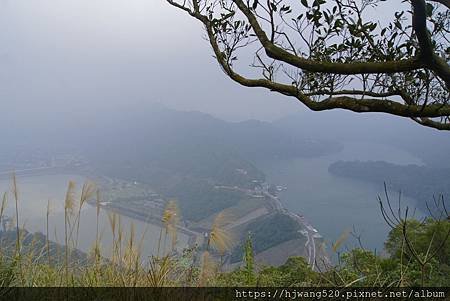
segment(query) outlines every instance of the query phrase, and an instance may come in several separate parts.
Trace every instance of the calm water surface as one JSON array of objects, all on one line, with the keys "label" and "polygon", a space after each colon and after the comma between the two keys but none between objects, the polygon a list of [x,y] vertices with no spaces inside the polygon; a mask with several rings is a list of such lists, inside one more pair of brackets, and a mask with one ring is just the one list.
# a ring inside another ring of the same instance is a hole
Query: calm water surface
[{"label": "calm water surface", "polygon": [[[348,143],[342,152],[332,155],[314,158],[287,160],[279,160],[256,163],[266,174],[269,182],[280,185],[285,185],[288,189],[280,193],[280,198],[287,209],[304,215],[309,222],[323,235],[326,241],[333,242],[343,233],[354,228],[361,234],[364,247],[381,250],[389,229],[381,217],[377,195],[384,196],[383,183],[374,184],[358,180],[336,177],[327,172],[329,165],[339,160],[358,160],[365,161],[370,160],[374,161],[379,160],[402,165],[413,164],[424,165],[421,160],[401,150],[388,146],[377,144]],[[402,205],[415,208],[415,201],[402,196]],[[397,201],[398,192],[392,192],[390,196]],[[355,243],[355,239],[349,239],[347,243],[350,247]]]},{"label": "calm water surface", "polygon": [[[328,172],[329,165],[339,160],[380,160],[397,164],[424,164],[421,160],[399,149],[378,144],[347,143],[341,153],[315,158],[308,158],[289,160],[276,160],[265,162],[258,162],[257,166],[266,173],[268,182],[286,186],[287,190],[280,193],[280,198],[287,209],[304,215],[309,222],[319,231],[328,243],[335,241],[344,232],[354,229],[361,235],[364,246],[381,250],[389,229],[381,217],[377,196],[383,194],[383,183],[374,184],[353,179],[335,177]],[[18,177],[19,195],[20,224],[30,231],[39,231],[45,233],[45,221],[47,200],[50,200],[51,207],[50,224],[50,238],[61,243],[64,241],[64,197],[69,180],[75,181],[80,191],[85,178],[75,175],[46,175],[46,176]],[[160,227],[121,215],[122,228],[128,238],[132,223],[135,228],[135,238],[143,241],[143,255],[155,254],[160,231]],[[84,251],[89,251],[95,242],[96,228],[96,208],[86,204],[82,211],[79,239],[79,248]],[[106,211],[102,209],[99,219],[102,246],[106,255],[111,248],[112,234]],[[0,180],[0,192],[10,191],[11,184],[9,180]],[[177,247],[181,248],[186,245],[188,239],[186,235],[179,234]],[[415,207],[415,200],[402,197],[402,206]],[[10,193],[8,213],[13,216],[14,208]],[[346,242],[350,246],[354,245],[355,241],[350,239]],[[392,191],[391,196],[396,199],[397,193]]]},{"label": "calm water surface", "polygon": [[[26,229],[32,232],[46,232],[46,219],[47,203],[50,199],[50,216],[49,221],[50,235],[50,239],[63,244],[64,240],[64,198],[69,180],[75,181],[79,192],[86,178],[76,175],[45,175],[40,176],[18,177],[17,181],[19,189],[19,219],[20,225],[24,225]],[[120,216],[120,221],[124,236],[124,243],[129,239],[132,226],[133,224],[135,235],[135,243],[142,241],[142,252],[143,256],[148,256],[152,254],[156,254],[157,245],[159,238],[161,228],[156,225],[150,224],[124,216]],[[86,203],[82,209],[80,225],[78,244],[79,249],[86,252],[90,251],[95,243],[97,219],[96,214],[96,208]],[[112,232],[108,216],[108,211],[102,209],[99,216],[99,229],[104,255],[109,256],[112,243]],[[6,213],[10,216],[14,216],[14,204],[12,199],[11,186],[11,180],[0,180],[0,191],[3,192],[9,191],[9,198],[8,205]],[[188,237],[179,233],[177,247],[181,248],[187,244]]]}]

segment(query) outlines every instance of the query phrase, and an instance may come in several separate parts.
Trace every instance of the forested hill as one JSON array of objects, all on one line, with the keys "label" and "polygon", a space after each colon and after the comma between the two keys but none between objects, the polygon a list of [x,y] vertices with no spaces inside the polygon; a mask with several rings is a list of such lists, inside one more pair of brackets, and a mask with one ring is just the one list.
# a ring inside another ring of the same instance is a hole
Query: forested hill
[{"label": "forested hill", "polygon": [[209,115],[197,112],[180,112],[161,107],[146,110],[137,111],[128,109],[108,120],[103,119],[91,124],[91,130],[87,130],[82,136],[74,138],[80,141],[90,141],[90,143],[81,142],[82,152],[87,156],[90,165],[95,167],[99,173],[148,183],[165,196],[178,198],[185,216],[195,220],[212,214],[237,203],[242,197],[233,193],[226,193],[213,189],[216,184],[243,187],[249,187],[254,180],[264,181],[265,176],[253,163],[257,159],[262,160],[280,157],[287,158],[291,157],[318,156],[340,150],[339,144],[321,140],[312,141],[305,136],[292,133],[278,128],[269,123],[257,121],[234,123],[222,121]]},{"label": "forested hill", "polygon": [[[154,154],[171,156],[174,154],[178,156],[181,150],[187,148],[185,154],[192,149],[221,149],[228,152],[233,152],[242,156],[247,160],[279,157],[288,158],[292,157],[319,156],[339,150],[339,145],[325,140],[312,140],[313,135],[309,135],[302,133],[279,128],[270,123],[253,120],[242,122],[228,122],[215,118],[210,115],[198,112],[187,112],[171,110],[161,106],[140,110],[126,109],[119,115],[111,116],[106,120],[102,119],[91,125],[91,133],[97,133],[94,138],[110,145],[120,140],[119,144],[123,147],[134,146],[131,150],[139,149],[147,154]],[[122,152],[122,149],[111,150],[115,153]],[[175,148],[172,153],[167,151],[170,147]],[[128,147],[124,153],[131,151]]]},{"label": "forested hill", "polygon": [[80,143],[94,164],[106,163],[114,159],[114,165],[125,167],[137,166],[137,172],[145,166],[151,166],[155,169],[163,169],[181,174],[227,182],[237,180],[233,177],[228,178],[229,174],[227,170],[243,169],[249,171],[249,177],[259,179],[264,176],[250,163],[257,159],[269,159],[277,157],[287,158],[292,157],[319,156],[339,150],[338,144],[322,140],[313,141],[305,136],[280,129],[269,123],[257,121],[250,121],[238,123],[225,122],[209,115],[197,112],[185,112],[170,110],[159,106],[150,110],[134,111],[130,109],[107,120],[101,120],[91,125],[90,129],[77,138],[91,143]]},{"label": "forested hill", "polygon": [[[308,133],[319,139],[340,141],[343,145],[349,142],[382,144],[392,146],[403,150],[419,158],[427,165],[431,167],[443,167],[450,168],[450,132],[444,131],[438,131],[417,125],[416,123],[406,118],[402,119],[382,114],[371,114],[367,115],[340,111],[322,112],[318,113],[302,112],[296,113],[277,120],[272,124],[287,132],[288,131],[302,133]],[[316,118],[319,114],[322,118]]]},{"label": "forested hill", "polygon": [[17,136],[10,139],[9,144],[11,150],[16,150],[15,145],[26,145],[20,148],[35,154],[37,148],[44,153],[51,154],[58,151],[62,153],[77,153],[86,159],[87,166],[92,167],[92,173],[134,181],[147,183],[164,196],[179,199],[184,215],[193,219],[199,219],[233,205],[241,199],[237,193],[226,193],[213,189],[216,184],[243,187],[248,187],[255,180],[264,181],[265,176],[253,163],[258,160],[268,160],[279,157],[283,158],[320,156],[340,150],[338,143],[321,140],[311,140],[310,136],[282,129],[270,123],[257,121],[235,122],[227,122],[199,112],[187,112],[171,110],[161,105],[143,105],[138,108],[132,107],[124,107],[120,110],[107,108],[103,111],[87,112],[81,115],[51,116],[42,119],[32,127],[32,132],[17,131]]},{"label": "forested hill", "polygon": [[417,201],[417,207],[426,210],[426,202],[433,207],[433,197],[438,198],[442,195],[447,208],[450,208],[450,168],[435,168],[413,165],[402,166],[380,161],[372,162],[366,162],[356,161],[348,162],[340,161],[333,164],[329,167],[329,171],[335,175],[359,179],[381,184],[385,183],[395,191],[399,191]]}]

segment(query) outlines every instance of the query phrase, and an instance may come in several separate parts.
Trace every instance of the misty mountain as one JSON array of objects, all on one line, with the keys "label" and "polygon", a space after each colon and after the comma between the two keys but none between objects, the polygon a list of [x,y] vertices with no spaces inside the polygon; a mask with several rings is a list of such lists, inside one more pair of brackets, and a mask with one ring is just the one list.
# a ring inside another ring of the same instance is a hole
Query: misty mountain
[{"label": "misty mountain", "polygon": [[101,121],[93,127],[96,134],[93,138],[109,148],[115,147],[115,152],[121,152],[121,147],[126,146],[125,154],[130,151],[139,156],[144,155],[149,157],[169,153],[175,157],[181,156],[181,153],[196,152],[203,148],[232,152],[240,155],[249,160],[280,157],[288,158],[292,157],[319,156],[339,150],[337,143],[310,139],[308,135],[299,134],[294,131],[289,131],[273,126],[271,123],[253,120],[237,123],[227,122],[199,112],[185,112],[172,110],[162,107],[158,107],[139,111],[128,110],[106,121]]},{"label": "misty mountain", "polygon": [[[25,145],[34,149],[39,148],[50,152],[62,149],[80,152],[98,163],[111,161],[116,164],[128,165],[138,162],[140,168],[144,162],[182,173],[188,173],[198,177],[202,176],[220,178],[220,170],[218,166],[237,158],[249,162],[280,157],[285,158],[322,156],[340,150],[340,143],[317,139],[311,139],[314,135],[284,129],[267,122],[253,120],[235,123],[221,120],[200,112],[186,112],[167,109],[161,105],[147,105],[139,109],[132,107],[124,107],[120,110],[107,108],[103,111],[87,112],[83,115],[46,116],[25,130],[18,124],[10,124],[16,135],[7,141],[11,151],[18,145]],[[242,167],[250,168],[250,162]]]},{"label": "misty mountain", "polygon": [[[14,162],[14,157],[21,156],[16,162],[25,162],[27,157],[39,154],[50,156],[56,153],[69,153],[83,156],[93,175],[101,175],[147,183],[164,196],[178,198],[186,218],[199,219],[234,205],[242,199],[242,194],[235,192],[225,192],[214,189],[214,185],[223,185],[245,187],[252,187],[254,180],[265,181],[265,175],[253,164],[257,160],[280,158],[311,157],[324,155],[341,150],[339,143],[316,139],[311,139],[309,135],[298,134],[275,126],[270,123],[253,120],[239,123],[227,122],[199,112],[185,112],[168,109],[160,105],[139,108],[125,107],[120,110],[107,108],[103,111],[89,111],[81,115],[56,116],[43,118],[27,131],[22,126],[8,142],[8,147],[2,150],[8,162]],[[11,125],[19,128],[19,124]]]},{"label": "misty mountain", "polygon": [[273,125],[284,131],[293,132],[297,132],[304,135],[306,133],[323,140],[339,141],[344,144],[351,141],[376,143],[388,145],[404,150],[422,159],[428,165],[434,167],[446,167],[450,168],[450,133],[445,131],[439,131],[421,126],[412,121],[407,118],[401,118],[389,116],[385,114],[360,114],[342,111],[334,111],[332,112],[303,112],[290,115],[275,121]]},{"label": "misty mountain", "polygon": [[184,214],[188,219],[198,220],[235,204],[243,198],[242,193],[217,191],[214,185],[223,185],[245,187],[252,187],[254,180],[264,181],[265,176],[253,163],[255,159],[282,157],[318,156],[339,150],[339,145],[325,141],[312,141],[300,135],[295,135],[277,128],[269,123],[254,121],[235,123],[226,122],[200,112],[181,112],[160,107],[145,111],[126,111],[110,120],[103,120],[95,125],[95,129],[75,139],[93,141],[83,145],[82,152],[89,159],[89,165],[96,169],[96,173],[148,183],[164,196],[178,198]]},{"label": "misty mountain", "polygon": [[[333,175],[358,179],[379,184],[387,183],[388,187],[392,191],[400,191],[405,195],[414,198],[417,202],[417,207],[427,213],[427,203],[430,208],[434,207],[434,199],[438,200],[442,197],[447,209],[450,205],[450,168],[438,168],[413,165],[408,165],[404,166],[388,163],[382,161],[370,162],[353,161],[351,162],[340,161],[330,165],[329,170]],[[398,196],[393,196],[394,200]]]}]

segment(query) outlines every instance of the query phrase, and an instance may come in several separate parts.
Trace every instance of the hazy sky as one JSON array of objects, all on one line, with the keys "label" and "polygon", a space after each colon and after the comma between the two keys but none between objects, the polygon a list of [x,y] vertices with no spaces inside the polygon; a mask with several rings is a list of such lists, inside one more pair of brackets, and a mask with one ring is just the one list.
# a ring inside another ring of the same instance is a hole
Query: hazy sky
[{"label": "hazy sky", "polygon": [[282,97],[264,90],[246,89],[235,84],[224,75],[214,60],[208,43],[203,37],[203,27],[190,17],[171,7],[163,0],[0,0],[0,94],[4,111],[21,114],[22,119],[45,112],[58,114],[71,111],[100,110],[105,107],[138,106],[143,102],[161,102],[170,107],[187,110],[200,110],[229,120],[256,119],[273,119],[300,109],[300,105],[293,99]]},{"label": "hazy sky", "polygon": [[[266,90],[245,88],[231,81],[220,69],[204,36],[201,24],[181,11],[168,5],[165,0],[0,0],[0,84],[1,109],[9,116],[20,116],[20,120],[40,118],[44,112],[50,115],[59,115],[70,112],[113,110],[128,106],[141,107],[143,103],[161,102],[169,107],[185,110],[198,110],[229,120],[261,119],[270,120],[305,109],[295,99],[281,96]],[[389,13],[379,18],[386,18],[401,5],[400,1],[389,4]],[[323,113],[312,113],[320,120]]]}]

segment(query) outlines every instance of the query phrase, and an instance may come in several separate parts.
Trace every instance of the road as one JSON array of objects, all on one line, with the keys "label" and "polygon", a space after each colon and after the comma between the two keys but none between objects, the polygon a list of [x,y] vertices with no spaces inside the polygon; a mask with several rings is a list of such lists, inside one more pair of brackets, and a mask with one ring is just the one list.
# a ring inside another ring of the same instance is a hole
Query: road
[{"label": "road", "polygon": [[291,216],[294,219],[305,226],[305,228],[306,229],[298,231],[302,234],[307,238],[307,243],[306,241],[305,246],[308,252],[308,263],[314,271],[316,264],[316,248],[315,241],[314,239],[317,233],[318,232],[303,220],[305,219],[296,214],[288,212],[287,214]]},{"label": "road", "polygon": [[16,170],[12,170],[0,172],[0,175],[11,175],[15,173],[15,174],[19,174],[25,172],[30,172],[46,170],[50,170],[56,167],[51,167],[45,166],[47,167],[41,167],[31,168]]},{"label": "road", "polygon": [[2,171],[0,171],[0,178],[4,179],[5,178],[12,178],[13,175],[20,176],[26,176],[45,175],[52,174],[60,172],[65,172],[68,170],[66,167],[60,166],[50,166],[52,167],[45,166],[47,167],[42,167],[30,168],[14,170]]},{"label": "road", "polygon": [[[315,237],[320,237],[317,230],[312,227],[305,219],[303,216],[290,212],[285,208],[283,206],[280,200],[275,196],[271,194],[266,191],[262,191],[263,195],[270,200],[274,211],[277,211],[287,215],[296,221],[304,228],[298,232],[305,236],[307,240],[305,244],[306,249],[308,254],[308,263],[313,270],[315,270],[316,264],[316,250]],[[217,189],[226,189],[238,191],[251,195],[255,193],[255,191],[238,187],[222,186],[216,186]]]},{"label": "road", "polygon": [[300,224],[303,225],[304,229],[298,231],[307,238],[305,245],[308,252],[308,263],[313,270],[315,269],[316,257],[316,247],[314,237],[319,232],[311,226],[303,217],[295,213],[289,211],[283,207],[280,200],[276,197],[272,195],[267,192],[263,192],[264,195],[272,200],[274,205],[274,209],[283,213],[289,216]]},{"label": "road", "polygon": [[[128,217],[161,227],[165,227],[161,222],[161,217],[157,216],[152,216],[145,213],[139,212],[132,209],[121,206],[117,206],[113,203],[108,204],[100,204],[100,206],[106,210],[109,210]],[[188,245],[190,248],[194,247],[197,241],[198,241],[198,237],[203,237],[203,234],[189,229],[181,225],[176,225],[177,231],[188,236],[189,237],[188,241]],[[91,202],[87,203],[93,206],[96,206],[96,204]]]}]

